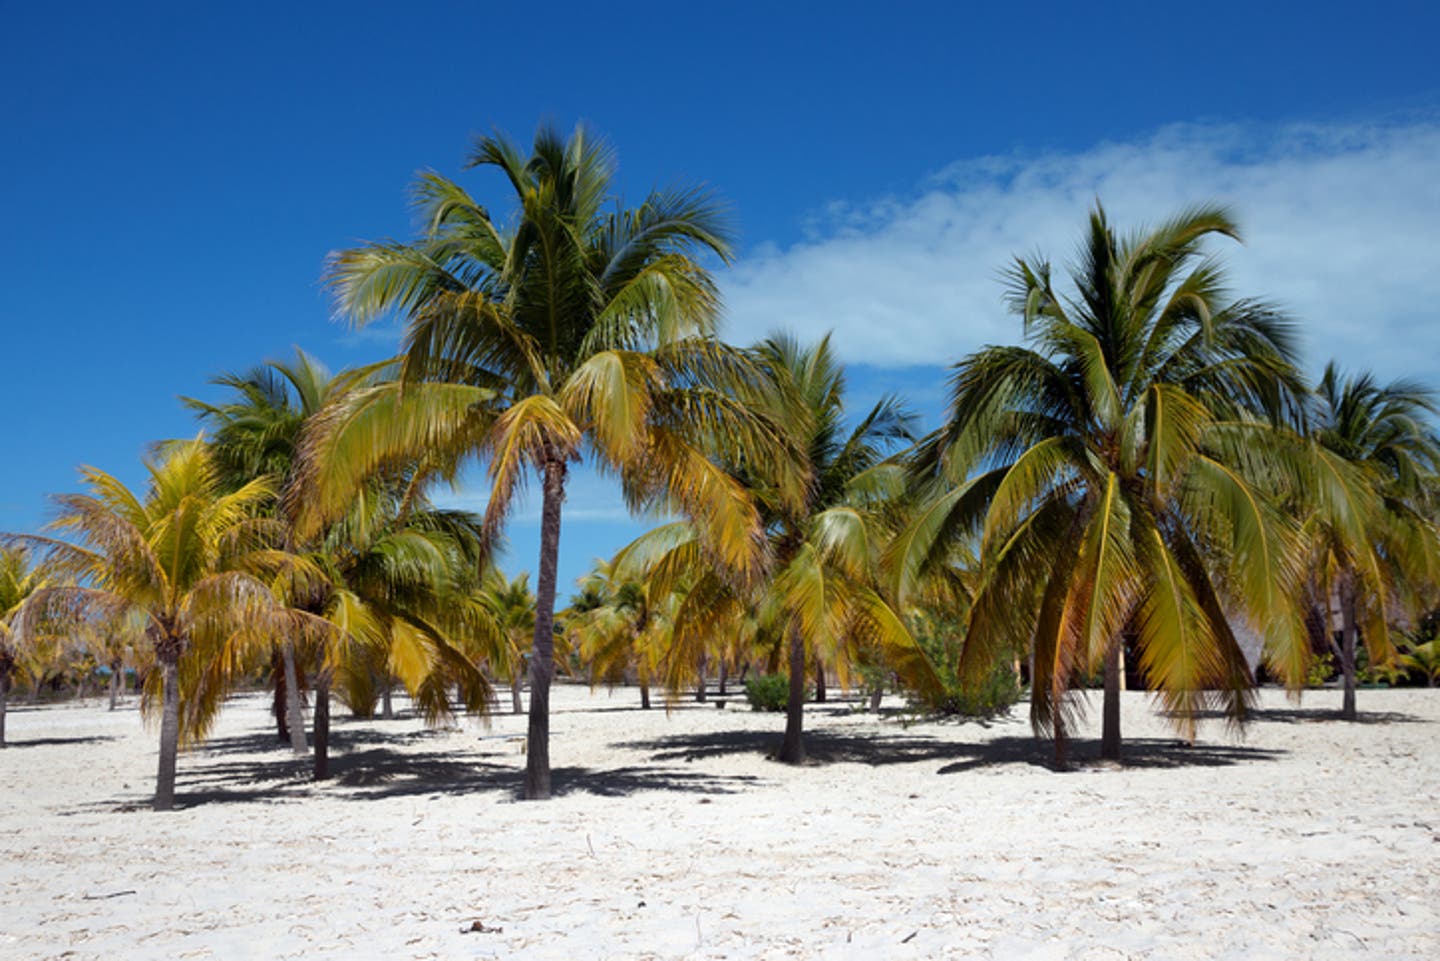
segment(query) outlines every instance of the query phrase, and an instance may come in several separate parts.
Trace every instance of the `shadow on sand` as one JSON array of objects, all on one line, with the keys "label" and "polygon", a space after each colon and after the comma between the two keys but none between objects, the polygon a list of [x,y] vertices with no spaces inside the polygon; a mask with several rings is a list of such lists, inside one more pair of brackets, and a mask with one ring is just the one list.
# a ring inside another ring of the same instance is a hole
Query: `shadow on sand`
[{"label": "shadow on sand", "polygon": [[[922,736],[875,734],[861,736],[821,732],[806,734],[807,763],[815,764],[855,763],[873,766],[922,762],[946,762],[936,773],[950,774],[999,765],[1023,765],[1057,770],[1051,743],[1028,736],[1007,736],[972,742],[959,742]],[[1224,766],[1283,758],[1287,752],[1248,747],[1204,744],[1191,745],[1174,739],[1129,739],[1124,742],[1124,767],[1138,769]],[[762,754],[773,758],[781,740],[776,732],[738,731],[669,736],[647,741],[623,742],[615,747],[651,752],[654,761],[694,761],[734,754]],[[1099,754],[1099,739],[1074,739],[1069,744],[1069,768],[1082,767]]]},{"label": "shadow on sand", "polygon": [[[1428,723],[1425,719],[1412,714],[1398,712],[1370,711],[1359,710],[1354,721],[1344,721],[1339,709],[1291,707],[1285,708],[1252,710],[1248,715],[1249,723],[1281,723],[1285,724],[1334,722],[1376,725],[1419,723]],[[1219,711],[1196,712],[1196,718],[1206,720],[1226,720],[1226,713]]]},{"label": "shadow on sand", "polygon": [[103,735],[63,737],[47,737],[19,740],[7,738],[4,750],[48,746],[60,746],[99,743],[114,741],[119,739],[115,736]]}]

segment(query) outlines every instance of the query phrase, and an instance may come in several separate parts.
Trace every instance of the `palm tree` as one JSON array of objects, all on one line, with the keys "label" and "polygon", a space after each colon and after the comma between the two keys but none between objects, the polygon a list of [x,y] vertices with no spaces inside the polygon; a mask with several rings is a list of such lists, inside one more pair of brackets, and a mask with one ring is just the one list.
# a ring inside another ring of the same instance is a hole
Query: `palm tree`
[{"label": "palm tree", "polygon": [[1328,613],[1326,632],[1340,663],[1343,685],[1342,718],[1356,720],[1357,643],[1362,634],[1373,664],[1389,661],[1395,654],[1387,629],[1391,608],[1409,594],[1409,608],[1418,609],[1415,593],[1433,588],[1440,566],[1436,532],[1432,521],[1434,483],[1440,467],[1440,442],[1430,420],[1438,411],[1434,393],[1419,383],[1402,380],[1382,385],[1369,373],[1345,378],[1333,362],[1328,364],[1315,390],[1310,417],[1310,443],[1305,449],[1303,489],[1311,495],[1301,499],[1305,534],[1310,545],[1313,603]]},{"label": "palm tree", "polygon": [[[227,489],[237,489],[258,477],[271,475],[285,484],[295,471],[299,438],[307,420],[375,373],[374,366],[333,375],[314,358],[297,348],[292,362],[269,361],[242,374],[226,373],[212,379],[215,385],[228,388],[232,397],[216,405],[191,398],[181,398],[212,431],[212,453]],[[278,640],[280,671],[275,672],[277,725],[297,755],[307,753],[301,690],[303,683],[296,661],[295,638],[287,637]],[[292,537],[288,546],[292,550],[299,548]]]},{"label": "palm tree", "polygon": [[12,675],[22,652],[17,649],[12,623],[21,605],[33,594],[49,584],[46,572],[33,563],[32,553],[24,547],[16,545],[0,548],[0,748],[6,747],[5,726],[8,698],[12,683]]},{"label": "palm tree", "polygon": [[572,602],[567,622],[582,660],[592,666],[592,683],[611,682],[623,677],[633,667],[640,692],[642,710],[651,708],[651,686],[659,665],[673,638],[676,594],[653,597],[648,581],[629,576],[613,561],[595,561],[593,569],[579,580],[580,603]]},{"label": "palm tree", "polygon": [[906,533],[900,569],[909,578],[959,545],[978,546],[979,565],[960,664],[963,675],[976,682],[1009,651],[1032,651],[1032,724],[1053,735],[1062,761],[1072,685],[1104,665],[1102,756],[1115,761],[1120,755],[1119,697],[1124,638],[1132,638],[1144,676],[1188,734],[1196,711],[1217,688],[1233,719],[1242,719],[1252,678],[1226,615],[1236,608],[1266,629],[1273,657],[1291,657],[1304,645],[1303,620],[1286,599],[1297,574],[1288,529],[1259,491],[1269,419],[1293,412],[1303,388],[1294,371],[1289,326],[1273,309],[1255,301],[1227,299],[1219,266],[1200,247],[1208,235],[1238,236],[1225,210],[1199,206],[1148,232],[1117,238],[1097,204],[1068,297],[1055,291],[1048,262],[1017,259],[1008,276],[1008,302],[1023,319],[1030,346],[987,346],[954,366],[948,422],[924,443],[914,466],[927,500]]},{"label": "palm tree", "polygon": [[467,458],[487,462],[491,487],[485,522],[492,537],[502,529],[517,488],[532,470],[542,482],[542,526],[530,675],[531,693],[524,798],[549,797],[549,689],[554,670],[553,629],[561,512],[569,466],[587,456],[620,480],[632,509],[675,509],[698,519],[707,548],[741,578],[758,573],[762,538],[758,515],[742,487],[707,457],[711,452],[748,450],[762,461],[776,456],[778,436],[747,413],[747,370],[711,337],[719,298],[700,255],[729,256],[728,234],[721,209],[707,193],[690,190],[656,191],[634,209],[608,208],[613,174],[612,151],[580,128],[567,140],[542,127],[527,158],[503,136],[478,138],[468,165],[499,169],[515,193],[519,211],[505,230],[459,186],[435,174],[422,175],[414,192],[426,233],[416,243],[379,242],[333,255],[327,273],[341,313],[360,324],[392,310],[407,320],[399,382],[358,391],[324,415],[307,444],[308,481],[304,504],[312,525],[339,511],[364,478],[424,452],[433,478],[453,481]]},{"label": "palm tree", "polygon": [[788,654],[789,683],[786,730],[778,759],[791,765],[804,763],[803,714],[808,665],[835,664],[846,683],[854,655],[879,651],[918,684],[932,680],[927,663],[900,616],[881,591],[875,571],[891,530],[895,495],[901,490],[901,468],[887,455],[911,440],[910,419],[895,398],[880,399],[854,426],[846,429],[844,374],[826,338],[808,348],[778,335],[752,348],[754,362],[774,384],[772,417],[786,425],[797,461],[789,470],[812,479],[799,498],[790,497],[759,465],[732,460],[729,468],[753,490],[763,510],[774,570],[755,590],[738,588],[707,561],[689,524],[668,525],[641,537],[621,553],[619,567],[645,572],[659,593],[683,589],[684,599],[677,610],[668,681],[673,690],[682,670],[697,662],[714,636],[740,632],[748,623],[749,633],[781,639]]},{"label": "palm tree", "polygon": [[526,669],[526,651],[533,639],[537,615],[535,597],[528,584],[528,572],[522,572],[512,579],[506,577],[498,568],[490,568],[482,580],[483,603],[499,628],[500,642],[472,652],[472,659],[487,661],[492,669],[505,676],[510,686],[513,714],[523,713],[522,691]]},{"label": "palm tree", "polygon": [[75,544],[52,537],[13,535],[9,537],[46,554],[62,582],[33,592],[16,614],[13,631],[21,638],[41,630],[44,624],[66,620],[103,625],[121,622],[132,615],[142,617],[160,669],[163,701],[155,810],[173,808],[177,752],[180,741],[180,668],[192,648],[224,645],[234,635],[274,626],[275,606],[267,587],[242,569],[260,534],[255,517],[274,492],[269,479],[256,479],[234,491],[223,493],[221,473],[209,456],[203,437],[167,446],[160,458],[146,461],[150,482],[139,497],[113,476],[93,468],[81,468],[89,493],[56,496],[59,511],[50,528],[75,538]]}]

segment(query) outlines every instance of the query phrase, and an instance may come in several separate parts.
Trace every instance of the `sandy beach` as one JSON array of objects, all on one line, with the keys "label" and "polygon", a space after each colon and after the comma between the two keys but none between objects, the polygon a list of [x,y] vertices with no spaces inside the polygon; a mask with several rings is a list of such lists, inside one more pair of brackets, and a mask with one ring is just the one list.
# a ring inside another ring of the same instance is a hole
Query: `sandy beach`
[{"label": "sandy beach", "polygon": [[[11,709],[9,750],[0,751],[4,814],[0,821],[0,958],[151,959],[198,958],[739,958],[1248,959],[1440,957],[1440,690],[1361,691],[1362,724],[1332,721],[1338,692],[1308,692],[1299,707],[1270,690],[1242,740],[1211,721],[1192,747],[1179,743],[1142,694],[1126,694],[1127,767],[1048,770],[1049,745],[1032,740],[1023,710],[995,723],[902,723],[894,711],[881,721],[847,700],[808,708],[813,765],[794,770],[765,759],[778,743],[783,718],[750,712],[742,701],[640,712],[636,691],[556,690],[552,751],[558,797],[549,803],[516,803],[523,717],[505,715],[436,732],[411,719],[336,722],[333,781],[316,787],[272,734],[261,696],[235,698],[208,744],[181,757],[178,812],[150,813],[157,743],[131,703],[111,714],[98,702]],[[1074,747],[1080,761],[1097,754],[1093,728]]]}]

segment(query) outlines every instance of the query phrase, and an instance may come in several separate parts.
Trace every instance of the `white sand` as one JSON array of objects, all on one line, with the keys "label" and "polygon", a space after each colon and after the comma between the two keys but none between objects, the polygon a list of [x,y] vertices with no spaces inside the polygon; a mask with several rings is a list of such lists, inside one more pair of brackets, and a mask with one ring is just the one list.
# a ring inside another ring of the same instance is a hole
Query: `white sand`
[{"label": "white sand", "polygon": [[[542,804],[515,803],[523,719],[507,715],[451,732],[427,732],[415,721],[336,722],[335,781],[316,788],[274,739],[258,696],[232,703],[209,746],[180,758],[180,811],[155,815],[144,808],[153,784],[157,745],[132,708],[109,715],[103,705],[17,710],[10,715],[11,749],[0,752],[0,958],[835,958],[1154,959],[1440,958],[1440,691],[1361,691],[1368,723],[1346,724],[1323,717],[1339,703],[1335,692],[1309,693],[1298,712],[1274,691],[1242,743],[1212,724],[1193,748],[1180,747],[1140,694],[1126,695],[1127,769],[1052,773],[1021,716],[989,725],[882,723],[845,705],[815,705],[808,718],[812,750],[827,762],[795,770],[764,759],[780,738],[781,716],[687,704],[672,714],[634,710],[637,693],[559,689],[553,726],[558,799]],[[459,933],[477,918],[500,933]],[[1094,740],[1076,744],[1076,757],[1094,756]]]}]

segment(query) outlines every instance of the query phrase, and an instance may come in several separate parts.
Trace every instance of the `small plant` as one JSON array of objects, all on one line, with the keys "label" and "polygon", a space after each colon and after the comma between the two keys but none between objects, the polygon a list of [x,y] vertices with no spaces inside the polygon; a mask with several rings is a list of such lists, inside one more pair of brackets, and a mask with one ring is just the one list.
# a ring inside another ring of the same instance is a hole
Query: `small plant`
[{"label": "small plant", "polygon": [[768,674],[749,679],[745,683],[745,695],[753,711],[783,712],[788,705],[789,687],[789,677],[784,674]]},{"label": "small plant", "polygon": [[1022,696],[1021,684],[1011,663],[1006,660],[997,661],[980,684],[973,686],[962,685],[958,675],[959,645],[950,643],[943,638],[920,634],[917,638],[930,660],[940,683],[938,691],[931,693],[911,692],[910,699],[913,707],[924,713],[966,717],[992,717],[1006,714]]},{"label": "small plant", "polygon": [[1316,656],[1311,661],[1307,669],[1306,678],[1306,686],[1310,688],[1317,688],[1322,686],[1334,676],[1335,672],[1334,657],[1329,653]]}]

